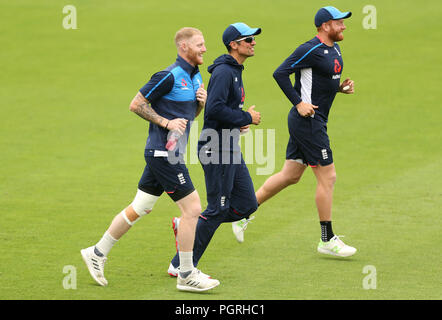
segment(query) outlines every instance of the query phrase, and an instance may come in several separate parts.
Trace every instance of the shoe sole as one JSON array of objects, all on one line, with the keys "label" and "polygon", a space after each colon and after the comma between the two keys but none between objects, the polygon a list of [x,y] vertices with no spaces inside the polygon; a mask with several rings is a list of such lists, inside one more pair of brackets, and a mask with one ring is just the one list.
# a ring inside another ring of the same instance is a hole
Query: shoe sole
[{"label": "shoe sole", "polygon": [[107,283],[101,282],[96,276],[93,270],[93,268],[88,262],[88,256],[85,249],[84,249],[80,251],[80,252],[89,272],[92,277],[99,285],[103,286],[107,286]]},{"label": "shoe sole", "polygon": [[174,272],[168,271],[168,274],[172,277],[177,277],[178,275],[178,274]]},{"label": "shoe sole", "polygon": [[332,251],[326,249],[320,248],[317,249],[317,250],[319,253],[331,255],[341,257],[348,257],[354,255],[356,252],[344,255],[342,254],[336,253]]},{"label": "shoe sole", "polygon": [[219,282],[214,285],[210,287],[201,289],[184,285],[178,285],[177,283],[177,289],[181,291],[194,292],[202,292],[210,290],[218,286],[220,284]]},{"label": "shoe sole", "polygon": [[172,227],[174,234],[175,237],[176,251],[179,252],[178,248],[177,235],[178,230],[177,229],[176,224],[175,222],[177,218],[175,217],[173,218],[172,219]]}]

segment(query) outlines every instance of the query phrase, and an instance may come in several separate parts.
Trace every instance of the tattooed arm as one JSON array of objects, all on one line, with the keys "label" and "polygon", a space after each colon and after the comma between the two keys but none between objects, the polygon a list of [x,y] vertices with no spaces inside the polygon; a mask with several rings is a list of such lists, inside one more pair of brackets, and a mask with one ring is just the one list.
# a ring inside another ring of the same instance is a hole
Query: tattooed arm
[{"label": "tattooed arm", "polygon": [[187,123],[186,119],[179,118],[171,120],[165,118],[159,115],[155,111],[151,106],[148,100],[147,101],[139,91],[132,101],[129,108],[131,111],[135,113],[142,118],[163,128],[170,130],[175,130],[180,131],[182,134],[186,128]]},{"label": "tattooed arm", "polygon": [[130,111],[135,113],[142,118],[159,126],[165,128],[168,120],[161,116],[156,113],[151,106],[148,100],[144,98],[139,91],[132,101],[130,105]]}]

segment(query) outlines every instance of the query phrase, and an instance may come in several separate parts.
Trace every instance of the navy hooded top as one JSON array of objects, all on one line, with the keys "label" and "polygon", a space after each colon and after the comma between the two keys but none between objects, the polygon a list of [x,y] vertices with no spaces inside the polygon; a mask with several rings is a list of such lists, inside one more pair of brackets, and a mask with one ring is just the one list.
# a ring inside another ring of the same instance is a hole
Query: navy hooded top
[{"label": "navy hooded top", "polygon": [[211,136],[216,130],[219,140],[218,148],[211,151],[239,151],[239,129],[252,123],[252,116],[247,112],[242,110],[245,99],[245,92],[242,79],[242,73],[244,66],[240,64],[231,55],[225,54],[217,58],[212,65],[208,67],[208,71],[211,75],[207,90],[207,98],[204,115],[204,126],[198,144],[199,150],[211,140]]}]

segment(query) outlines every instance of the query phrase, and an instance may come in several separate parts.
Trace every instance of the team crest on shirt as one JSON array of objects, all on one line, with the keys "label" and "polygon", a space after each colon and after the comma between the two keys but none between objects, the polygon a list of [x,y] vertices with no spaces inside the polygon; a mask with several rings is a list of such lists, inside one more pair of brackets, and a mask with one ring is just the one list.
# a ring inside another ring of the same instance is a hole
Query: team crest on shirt
[{"label": "team crest on shirt", "polygon": [[338,59],[335,59],[334,62],[334,69],[335,73],[339,73],[341,71],[342,67],[339,62]]},{"label": "team crest on shirt", "polygon": [[188,85],[185,79],[183,78],[181,81],[181,85],[182,85],[181,89],[184,90],[189,90]]}]

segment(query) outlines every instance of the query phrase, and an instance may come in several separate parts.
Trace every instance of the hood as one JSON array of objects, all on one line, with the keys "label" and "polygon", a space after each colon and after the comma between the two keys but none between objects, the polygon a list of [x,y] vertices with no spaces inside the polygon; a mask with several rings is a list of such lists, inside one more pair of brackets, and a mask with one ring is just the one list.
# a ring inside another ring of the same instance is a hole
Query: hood
[{"label": "hood", "polygon": [[223,64],[227,64],[240,69],[243,70],[244,68],[244,66],[239,64],[238,63],[235,58],[228,54],[224,54],[215,59],[213,64],[208,67],[208,72],[211,73],[213,72],[216,67]]}]

